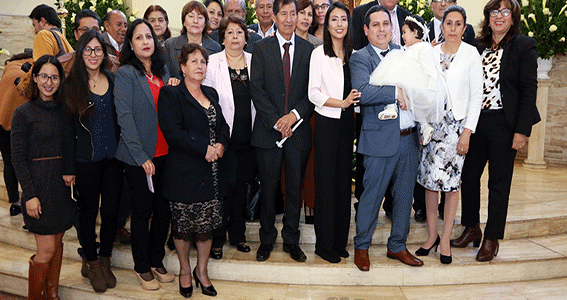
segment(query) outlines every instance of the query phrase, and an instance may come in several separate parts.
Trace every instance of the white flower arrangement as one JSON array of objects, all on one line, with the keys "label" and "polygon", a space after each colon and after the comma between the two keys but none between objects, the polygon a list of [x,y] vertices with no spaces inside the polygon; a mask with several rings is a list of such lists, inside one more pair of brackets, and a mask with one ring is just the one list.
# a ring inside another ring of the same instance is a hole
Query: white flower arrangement
[{"label": "white flower arrangement", "polygon": [[564,54],[567,50],[567,44],[564,37],[567,35],[567,1],[563,0],[521,0],[522,7],[521,18],[521,31],[536,40],[538,56],[542,58],[546,59],[558,54]]}]

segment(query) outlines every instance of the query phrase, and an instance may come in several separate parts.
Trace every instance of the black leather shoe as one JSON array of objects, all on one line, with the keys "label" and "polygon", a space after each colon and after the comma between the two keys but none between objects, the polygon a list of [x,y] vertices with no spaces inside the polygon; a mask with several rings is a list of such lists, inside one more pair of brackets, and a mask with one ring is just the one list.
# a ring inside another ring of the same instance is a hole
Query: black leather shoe
[{"label": "black leather shoe", "polygon": [[290,254],[290,257],[296,261],[300,262],[304,262],[306,260],[306,256],[299,246],[298,244],[284,244],[283,247],[283,251]]},{"label": "black leather shoe", "polygon": [[257,261],[263,261],[267,260],[270,256],[270,254],[273,249],[273,244],[261,244],[257,251],[257,253],[256,257]]},{"label": "black leather shoe", "polygon": [[9,210],[10,214],[10,216],[15,216],[21,213],[22,212],[21,207],[22,206],[15,203],[11,205]]},{"label": "black leather shoe", "polygon": [[240,243],[236,245],[237,250],[241,252],[247,253],[251,250],[249,246],[244,243]]},{"label": "black leather shoe", "polygon": [[210,252],[210,258],[212,258],[216,260],[218,260],[222,259],[223,255],[223,250],[221,249],[217,250],[213,250],[213,248]]},{"label": "black leather shoe", "polygon": [[427,215],[425,209],[419,209],[415,211],[414,218],[416,222],[421,223],[425,223],[427,220]]},{"label": "black leather shoe", "polygon": [[196,285],[196,288],[199,288],[199,285],[201,285],[201,290],[203,294],[209,296],[213,296],[213,297],[217,295],[217,292],[212,284],[210,286],[206,287],[202,284],[199,278],[197,277],[196,272],[196,266],[193,271],[193,277],[195,281]]}]

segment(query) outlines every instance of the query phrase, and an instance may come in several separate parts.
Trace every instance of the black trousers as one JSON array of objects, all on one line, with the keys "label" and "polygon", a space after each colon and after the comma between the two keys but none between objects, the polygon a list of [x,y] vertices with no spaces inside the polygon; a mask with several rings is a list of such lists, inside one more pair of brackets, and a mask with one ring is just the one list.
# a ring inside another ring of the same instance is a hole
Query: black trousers
[{"label": "black trousers", "polygon": [[469,150],[463,166],[461,191],[462,203],[462,225],[470,227],[477,225],[480,220],[480,180],[486,164],[488,162],[489,177],[488,182],[488,219],[484,235],[486,239],[502,239],[504,235],[513,170],[516,151],[511,148],[514,134],[509,125],[502,110],[495,111],[481,112],[475,134],[471,134]]},{"label": "black trousers", "polygon": [[213,232],[214,237],[213,241],[212,248],[222,248],[226,240],[226,234],[228,230],[230,244],[235,245],[246,242],[245,232],[246,226],[244,216],[246,204],[246,184],[252,180],[256,171],[256,158],[252,147],[249,149],[235,150],[229,146],[224,158],[221,162],[226,165],[224,169],[227,177],[228,195],[223,200],[223,225]]},{"label": "black trousers", "polygon": [[9,203],[15,203],[19,201],[20,197],[18,187],[18,181],[14,169],[12,162],[11,154],[10,131],[6,131],[1,125],[0,128],[0,151],[2,156],[4,167],[3,171],[4,173],[4,179],[7,192],[9,200]]},{"label": "black trousers", "polygon": [[279,183],[279,178],[281,171],[282,160],[284,161],[285,171],[286,196],[285,205],[285,215],[283,223],[282,236],[284,243],[289,244],[298,244],[300,234],[299,227],[299,223],[301,203],[300,194],[302,181],[309,154],[309,151],[302,151],[297,149],[290,143],[284,143],[283,148],[276,147],[268,149],[256,148],[256,152],[261,189],[260,196],[260,222],[261,226],[259,233],[261,243],[268,244],[274,244],[277,237],[277,230],[274,225],[275,221],[275,204],[277,187]]},{"label": "black trousers", "polygon": [[112,249],[116,233],[117,214],[122,186],[123,174],[122,164],[116,159],[106,159],[96,162],[76,162],[76,186],[79,192],[78,205],[80,209],[80,232],[82,245],[87,261],[93,261],[97,259],[96,244],[96,220],[99,210],[99,202],[100,204],[101,223],[100,234],[100,244],[101,246],[99,255],[103,257],[110,257],[112,253]]},{"label": "black trousers", "polygon": [[162,198],[160,194],[160,185],[164,172],[164,168],[166,156],[161,156],[153,159],[152,161],[155,166],[155,175],[152,177],[155,194],[149,190],[146,174],[143,167],[124,164],[125,173],[130,189],[130,193],[132,204],[131,231],[132,247],[132,253],[135,266],[133,267],[137,273],[143,273],[150,272],[152,267],[156,268],[163,267],[163,259],[165,255],[165,244],[167,237],[169,227],[170,215],[169,202]]},{"label": "black trousers", "polygon": [[316,113],[316,122],[314,136],[315,158],[315,207],[314,226],[316,237],[316,251],[323,256],[336,256],[338,251],[344,251],[347,245],[349,232],[352,180],[352,149],[354,134],[354,112],[352,107],[342,112],[340,119],[329,118]]}]

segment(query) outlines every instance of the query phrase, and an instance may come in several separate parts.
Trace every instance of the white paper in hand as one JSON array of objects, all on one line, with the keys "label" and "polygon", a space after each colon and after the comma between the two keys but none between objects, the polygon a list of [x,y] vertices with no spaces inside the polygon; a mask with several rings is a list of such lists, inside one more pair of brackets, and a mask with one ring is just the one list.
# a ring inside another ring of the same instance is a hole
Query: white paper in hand
[{"label": "white paper in hand", "polygon": [[154,193],[154,189],[152,177],[149,175],[147,175],[147,177],[148,187],[151,192]]}]

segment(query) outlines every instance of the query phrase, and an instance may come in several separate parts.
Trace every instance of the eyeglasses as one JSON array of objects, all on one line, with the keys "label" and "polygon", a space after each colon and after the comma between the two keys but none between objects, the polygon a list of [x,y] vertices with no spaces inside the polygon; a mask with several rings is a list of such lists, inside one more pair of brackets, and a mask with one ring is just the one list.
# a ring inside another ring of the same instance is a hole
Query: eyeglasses
[{"label": "eyeglasses", "polygon": [[431,2],[440,3],[444,2],[449,3],[454,3],[457,1],[455,0],[431,0]]},{"label": "eyeglasses", "polygon": [[47,83],[50,78],[52,82],[52,83],[56,84],[60,82],[60,76],[56,75],[48,76],[47,74],[43,73],[36,75],[36,79],[41,83],[43,84]]},{"label": "eyeglasses", "polygon": [[315,5],[314,8],[315,10],[322,9],[327,9],[331,6],[329,4],[325,3],[320,5]]},{"label": "eyeglasses", "polygon": [[497,17],[499,13],[503,16],[501,17],[506,17],[510,16],[511,12],[511,10],[507,8],[505,8],[501,10],[491,10],[490,12],[490,16],[493,17]]},{"label": "eyeglasses", "polygon": [[91,55],[93,52],[95,56],[98,57],[102,56],[104,53],[102,48],[94,48],[86,47],[83,51],[83,55],[86,56],[91,56]]},{"label": "eyeglasses", "polygon": [[77,29],[77,30],[84,33],[85,32],[90,31],[88,30],[92,30],[98,32],[102,31],[101,30],[100,27],[96,26],[92,27],[85,26],[83,27]]}]

